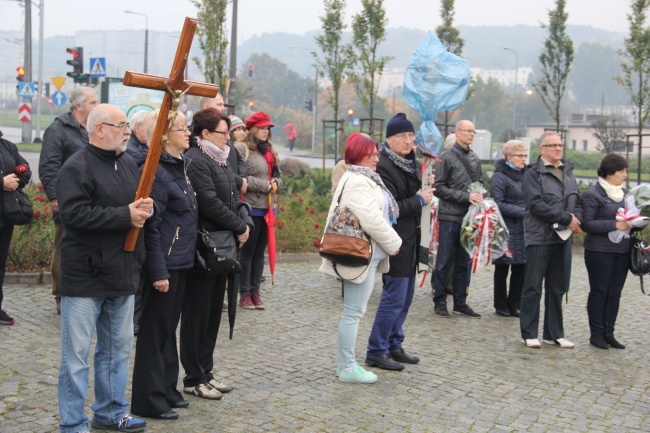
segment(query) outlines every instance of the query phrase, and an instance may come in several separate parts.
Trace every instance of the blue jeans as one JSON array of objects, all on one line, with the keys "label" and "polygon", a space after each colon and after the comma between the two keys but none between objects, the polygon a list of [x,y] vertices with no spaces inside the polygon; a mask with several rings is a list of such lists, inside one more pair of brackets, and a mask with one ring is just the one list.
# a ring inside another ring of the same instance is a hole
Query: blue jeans
[{"label": "blue jeans", "polygon": [[358,284],[347,281],[344,281],[344,307],[338,330],[338,346],[337,357],[338,367],[344,368],[354,367],[356,363],[355,353],[355,347],[359,323],[366,311],[368,301],[375,284],[375,278],[378,261],[372,260],[369,266],[367,277],[364,281]]},{"label": "blue jeans", "polygon": [[433,304],[446,304],[446,293],[445,289],[447,282],[447,277],[449,271],[453,272],[453,293],[454,309],[466,305],[467,291],[470,281],[470,256],[460,243],[461,223],[441,219],[439,227],[440,233],[439,242],[439,246],[435,270],[432,277],[432,282],[434,289]]},{"label": "blue jeans", "polygon": [[383,355],[389,353],[389,351],[400,349],[405,338],[404,333],[402,328],[409,310],[414,294],[415,280],[415,276],[409,277],[396,277],[383,274],[384,282],[381,300],[377,310],[375,319],[369,339],[367,354],[369,356]]},{"label": "blue jeans", "polygon": [[97,333],[94,362],[94,387],[95,401],[92,406],[95,422],[105,425],[114,425],[127,414],[128,403],[125,397],[125,392],[129,366],[129,359],[133,342],[133,317],[134,295],[117,297],[62,297],[61,326],[61,359],[58,388],[59,407],[61,419],[60,432],[70,433],[88,430],[88,420],[84,409],[89,376],[88,357],[95,328]]}]

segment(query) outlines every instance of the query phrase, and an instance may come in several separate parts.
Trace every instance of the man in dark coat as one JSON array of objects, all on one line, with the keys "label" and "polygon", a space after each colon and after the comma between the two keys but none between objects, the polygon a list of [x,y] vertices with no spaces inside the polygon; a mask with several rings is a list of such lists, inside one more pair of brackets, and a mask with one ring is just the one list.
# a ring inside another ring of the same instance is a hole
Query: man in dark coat
[{"label": "man in dark coat", "polygon": [[532,348],[539,348],[538,331],[542,285],[544,281],[545,295],[545,309],[543,335],[544,343],[572,349],[575,345],[564,337],[562,310],[562,297],[568,288],[567,273],[571,258],[570,254],[565,254],[568,240],[563,240],[555,229],[561,226],[576,231],[580,225],[582,215],[577,183],[572,171],[574,166],[569,162],[562,159],[563,145],[561,138],[556,132],[546,132],[540,137],[539,144],[540,156],[535,164],[529,167],[522,181],[522,189],[525,203],[524,214],[524,227],[527,263],[521,300],[520,325],[523,343]]},{"label": "man in dark coat", "polygon": [[467,120],[460,120],[455,126],[456,142],[451,148],[441,153],[439,162],[435,163],[435,195],[440,199],[438,211],[439,227],[439,245],[435,271],[432,276],[432,285],[434,289],[434,312],[443,317],[449,317],[446,302],[446,290],[448,273],[453,272],[453,313],[480,319],[481,315],[473,311],[466,301],[468,295],[470,256],[460,243],[461,225],[470,205],[480,203],[483,199],[481,193],[468,191],[469,184],[482,181],[482,171],[479,159],[470,148],[476,133],[474,124]]},{"label": "man in dark coat", "polygon": [[420,190],[421,174],[420,166],[415,159],[414,144],[414,127],[403,113],[397,113],[387,123],[386,142],[380,147],[380,157],[377,167],[377,172],[399,206],[399,216],[394,228],[403,241],[398,255],[390,257],[390,271],[383,275],[383,290],[368,344],[366,364],[389,370],[403,370],[403,363],[415,364],[419,362],[419,358],[405,352],[402,346],[405,336],[402,328],[405,321],[413,298],[420,240],[420,224],[422,207],[429,203],[433,197],[433,189]]},{"label": "man in dark coat", "polygon": [[86,87],[78,87],[73,89],[69,96],[71,111],[56,118],[44,133],[41,153],[39,161],[39,176],[43,185],[44,191],[49,201],[55,226],[55,236],[51,263],[52,285],[52,293],[55,298],[58,314],[60,314],[60,303],[61,299],[60,290],[61,279],[60,274],[61,243],[63,228],[59,214],[59,208],[56,189],[57,179],[62,166],[68,159],[88,142],[88,133],[86,127],[86,123],[89,113],[98,105],[98,100],[94,90]]},{"label": "man in dark coat", "polygon": [[89,430],[85,407],[89,369],[87,360],[95,329],[97,337],[94,359],[95,376],[95,401],[92,407],[94,414],[92,425],[94,429],[137,432],[146,430],[147,423],[127,415],[128,403],[125,396],[130,354],[133,342],[133,298],[145,257],[142,231],[133,252],[123,251],[124,237],[132,227],[141,228],[154,211],[152,198],[134,200],[140,176],[138,167],[132,158],[122,158],[130,132],[125,114],[117,107],[103,103],[92,110],[87,120],[90,142],[68,159],[61,169],[57,183],[57,195],[64,232],[62,241],[61,286],[61,360],[58,389],[61,431],[81,432]]},{"label": "man in dark coat", "polygon": [[124,153],[135,159],[137,159],[141,154],[145,154],[148,152],[147,139],[147,119],[150,113],[145,111],[141,111],[134,113],[130,120],[131,128],[131,135]]}]

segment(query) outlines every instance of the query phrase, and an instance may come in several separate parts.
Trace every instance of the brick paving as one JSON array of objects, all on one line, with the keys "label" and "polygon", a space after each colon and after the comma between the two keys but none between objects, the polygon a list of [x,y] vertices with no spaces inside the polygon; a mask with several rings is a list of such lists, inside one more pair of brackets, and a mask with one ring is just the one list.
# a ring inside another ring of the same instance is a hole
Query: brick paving
[{"label": "brick paving", "polygon": [[[336,330],[341,312],[340,284],[319,274],[313,256],[279,263],[273,288],[268,277],[262,292],[266,311],[245,311],[239,308],[234,340],[228,341],[225,323],[215,351],[217,375],[236,388],[219,402],[189,397],[191,407],[179,410],[180,419],[169,422],[151,420],[149,432],[554,432],[605,432],[650,431],[650,374],[647,369],[650,298],[640,294],[638,278],[630,276],[624,290],[616,334],[627,350],[601,350],[590,346],[586,311],[587,279],[581,256],[575,255],[570,303],[564,307],[566,336],[577,345],[572,351],[544,345],[540,350],[526,348],[519,340],[518,320],[496,316],[492,307],[492,266],[475,274],[468,303],[484,316],[479,320],[456,316],[446,319],[433,314],[429,284],[417,290],[405,328],[407,336],[404,348],[422,358],[420,364],[396,373],[376,369],[380,381],[371,385],[346,384],[336,380]],[[6,286],[4,308],[16,318],[16,325],[0,327],[0,432],[58,432],[57,382],[59,359],[59,325],[49,287],[13,283]],[[363,363],[366,343],[380,294],[379,278],[365,317],[361,322],[357,351],[358,362]]]}]

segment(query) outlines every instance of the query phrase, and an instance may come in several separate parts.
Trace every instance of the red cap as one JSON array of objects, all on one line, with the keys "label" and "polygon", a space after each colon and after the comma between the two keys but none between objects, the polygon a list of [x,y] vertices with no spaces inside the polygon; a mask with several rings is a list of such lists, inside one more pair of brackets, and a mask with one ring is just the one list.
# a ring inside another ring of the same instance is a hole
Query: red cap
[{"label": "red cap", "polygon": [[255,127],[264,127],[268,126],[271,127],[275,126],[271,121],[269,115],[264,112],[260,111],[255,113],[248,118],[246,122],[246,129],[249,130]]}]

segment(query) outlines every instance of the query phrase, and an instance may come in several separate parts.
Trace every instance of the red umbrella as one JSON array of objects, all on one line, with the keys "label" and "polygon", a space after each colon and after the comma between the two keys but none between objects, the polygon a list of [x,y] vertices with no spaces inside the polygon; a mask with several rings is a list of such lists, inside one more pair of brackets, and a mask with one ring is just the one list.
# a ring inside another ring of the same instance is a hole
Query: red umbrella
[{"label": "red umbrella", "polygon": [[289,129],[293,127],[294,125],[294,123],[289,123],[285,125],[284,125],[282,129],[284,131]]},{"label": "red umbrella", "polygon": [[267,225],[268,247],[269,259],[269,263],[271,275],[271,280],[273,286],[274,284],[274,276],[276,260],[276,241],[275,230],[276,216],[274,212],[273,201],[273,197],[272,199],[273,192],[268,193],[268,210],[264,218]]}]

